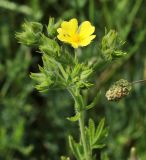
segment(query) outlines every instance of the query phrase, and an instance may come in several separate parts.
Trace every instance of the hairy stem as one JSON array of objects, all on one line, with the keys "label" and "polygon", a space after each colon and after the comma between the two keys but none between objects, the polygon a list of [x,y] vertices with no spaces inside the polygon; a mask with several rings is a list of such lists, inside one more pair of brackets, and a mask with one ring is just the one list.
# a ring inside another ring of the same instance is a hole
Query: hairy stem
[{"label": "hairy stem", "polygon": [[138,80],[133,82],[131,82],[133,83],[131,84],[142,83],[146,82],[146,80]]},{"label": "hairy stem", "polygon": [[[83,146],[85,156],[85,160],[92,160],[90,153],[89,155],[89,150],[87,144],[85,132],[84,116],[85,111],[83,110],[81,110],[80,113],[80,117],[78,121],[79,123],[80,132],[81,142]],[[77,105],[77,108],[82,108],[82,106],[79,107],[80,103],[79,103],[77,98],[75,94],[75,91],[73,90],[69,90],[69,91],[71,94],[74,100],[76,105]],[[76,108],[75,109],[76,111]]]},{"label": "hairy stem", "polygon": [[85,159],[87,160],[91,160],[91,157],[90,159],[88,149],[86,141],[85,132],[84,119],[84,111],[81,111],[80,119],[79,120],[79,124],[81,136],[81,138],[84,150],[85,155]]}]

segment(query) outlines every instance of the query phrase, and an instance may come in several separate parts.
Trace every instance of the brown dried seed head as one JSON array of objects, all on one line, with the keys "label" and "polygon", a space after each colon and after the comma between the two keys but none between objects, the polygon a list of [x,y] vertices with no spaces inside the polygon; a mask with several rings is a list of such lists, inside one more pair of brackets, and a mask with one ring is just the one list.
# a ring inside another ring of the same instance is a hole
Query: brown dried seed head
[{"label": "brown dried seed head", "polygon": [[114,83],[106,93],[106,95],[105,95],[108,100],[111,101],[117,101],[126,96],[129,95],[130,92],[132,87],[131,86],[131,82],[130,84],[127,80],[121,79],[120,80]]}]

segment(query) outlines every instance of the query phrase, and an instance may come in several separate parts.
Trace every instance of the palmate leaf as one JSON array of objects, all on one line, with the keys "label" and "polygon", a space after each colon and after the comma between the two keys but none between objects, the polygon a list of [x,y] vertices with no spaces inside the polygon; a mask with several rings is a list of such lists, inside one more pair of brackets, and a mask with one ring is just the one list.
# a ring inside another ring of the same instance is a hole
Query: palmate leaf
[{"label": "palmate leaf", "polygon": [[87,130],[87,136],[89,139],[90,146],[92,149],[103,148],[105,146],[104,142],[103,142],[108,133],[107,128],[105,128],[105,119],[103,119],[100,121],[98,126],[96,127],[98,128],[96,128],[93,120],[91,119],[90,118],[89,123]]},{"label": "palmate leaf", "polygon": [[80,143],[76,143],[71,135],[70,137],[69,135],[69,145],[71,150],[73,154],[76,158],[78,160],[84,160],[83,147]]}]

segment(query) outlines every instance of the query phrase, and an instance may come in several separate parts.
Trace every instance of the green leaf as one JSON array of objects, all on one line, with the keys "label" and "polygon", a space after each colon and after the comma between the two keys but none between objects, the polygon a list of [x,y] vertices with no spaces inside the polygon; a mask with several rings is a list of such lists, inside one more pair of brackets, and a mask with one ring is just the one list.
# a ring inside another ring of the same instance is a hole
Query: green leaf
[{"label": "green leaf", "polygon": [[83,160],[84,156],[83,158],[83,146],[82,148],[81,144],[75,142],[72,136],[69,136],[69,145],[71,149],[71,150],[75,157],[79,160]]},{"label": "green leaf", "polygon": [[104,127],[105,123],[105,119],[102,119],[96,129],[95,126],[95,125],[93,120],[91,119],[90,118],[87,130],[87,135],[86,135],[89,140],[90,145],[91,149],[102,148],[106,145],[104,143],[105,137],[107,137],[107,128]]},{"label": "green leaf", "polygon": [[80,112],[77,112],[76,115],[75,115],[71,117],[67,117],[68,120],[74,122],[79,120],[80,116]]},{"label": "green leaf", "polygon": [[96,148],[100,149],[106,146],[104,145],[106,144],[98,144],[100,145],[96,144],[92,146],[92,149],[98,149]]},{"label": "green leaf", "polygon": [[83,71],[82,72],[80,76],[80,79],[85,79],[90,76],[93,72],[94,71],[90,68],[88,69],[87,69]]},{"label": "green leaf", "polygon": [[93,120],[91,119],[89,119],[89,129],[90,133],[89,131],[90,138],[90,142],[93,142],[95,134],[95,125]]},{"label": "green leaf", "polygon": [[70,160],[70,158],[69,157],[61,156],[61,160]]},{"label": "green leaf", "polygon": [[103,118],[100,122],[96,130],[95,135],[94,142],[96,143],[100,137],[104,129],[105,119]]},{"label": "green leaf", "polygon": [[19,149],[17,150],[27,156],[33,151],[34,147],[33,145],[30,145],[26,147],[19,147],[21,146],[15,148]]},{"label": "green leaf", "polygon": [[99,92],[95,97],[92,103],[87,106],[86,105],[86,110],[88,110],[94,107],[96,104],[99,98]]},{"label": "green leaf", "polygon": [[60,48],[58,44],[55,40],[49,38],[42,34],[40,41],[40,45],[39,48],[41,52],[46,54],[50,56],[51,57],[55,57],[60,56]]},{"label": "green leaf", "polygon": [[101,160],[110,160],[108,157],[107,153],[102,153],[101,156]]}]

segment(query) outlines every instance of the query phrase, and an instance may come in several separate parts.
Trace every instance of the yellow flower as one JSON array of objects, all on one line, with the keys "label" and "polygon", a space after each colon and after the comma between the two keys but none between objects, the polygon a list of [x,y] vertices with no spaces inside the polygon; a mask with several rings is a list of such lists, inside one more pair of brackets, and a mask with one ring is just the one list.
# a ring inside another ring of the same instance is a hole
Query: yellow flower
[{"label": "yellow flower", "polygon": [[78,26],[78,22],[77,19],[74,18],[72,19],[71,20],[67,22],[68,21],[63,21],[61,25],[61,26],[62,27],[57,29],[58,34],[57,38],[61,41],[63,41],[63,42],[71,44],[73,48],[77,48],[81,46],[82,48],[82,46],[86,46],[91,43],[91,41],[97,36],[93,35],[92,35],[95,30],[95,27],[91,25],[92,24],[88,21],[84,21],[80,26]]}]

